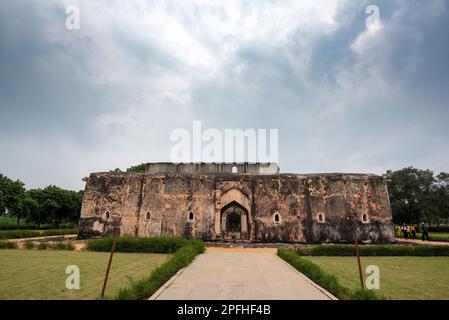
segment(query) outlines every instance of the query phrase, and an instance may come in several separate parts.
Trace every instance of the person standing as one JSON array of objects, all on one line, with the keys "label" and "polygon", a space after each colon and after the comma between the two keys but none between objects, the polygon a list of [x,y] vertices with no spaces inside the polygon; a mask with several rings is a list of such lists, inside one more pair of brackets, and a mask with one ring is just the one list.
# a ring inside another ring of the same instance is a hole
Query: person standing
[{"label": "person standing", "polygon": [[403,238],[408,239],[407,225],[404,223],[402,226]]},{"label": "person standing", "polygon": [[412,239],[415,240],[416,238],[416,229],[414,224],[411,224],[410,227],[409,227]]},{"label": "person standing", "polygon": [[428,242],[429,241],[428,228],[427,224],[426,223],[422,223],[422,241],[425,241],[425,238]]}]

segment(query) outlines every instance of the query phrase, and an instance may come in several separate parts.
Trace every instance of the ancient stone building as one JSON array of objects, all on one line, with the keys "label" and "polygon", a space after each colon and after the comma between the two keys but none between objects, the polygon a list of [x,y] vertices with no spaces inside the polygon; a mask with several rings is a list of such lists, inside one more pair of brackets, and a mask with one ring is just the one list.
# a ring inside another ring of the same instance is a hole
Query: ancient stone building
[{"label": "ancient stone building", "polygon": [[241,163],[237,164],[192,164],[148,163],[145,173],[124,173],[120,172],[92,173],[87,181],[81,212],[79,238],[109,235],[113,230],[120,234],[146,237],[155,236],[180,236],[208,240],[266,242],[299,242],[308,243],[331,242],[351,242],[356,231],[361,240],[375,242],[392,242],[394,238],[391,210],[386,185],[382,177],[370,174],[350,174],[338,173],[316,174],[294,174],[280,173],[277,165],[272,163],[262,164]]}]

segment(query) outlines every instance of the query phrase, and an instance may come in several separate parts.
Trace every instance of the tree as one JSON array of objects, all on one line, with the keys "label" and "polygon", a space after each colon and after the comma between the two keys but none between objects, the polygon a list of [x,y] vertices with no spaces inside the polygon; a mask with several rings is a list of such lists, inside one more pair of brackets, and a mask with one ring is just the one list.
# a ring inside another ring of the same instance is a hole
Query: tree
[{"label": "tree", "polygon": [[397,171],[389,171],[384,175],[387,181],[391,205],[393,213],[393,217],[396,223],[417,223],[423,220],[428,220],[438,214],[438,209],[435,205],[435,195],[434,193],[435,179],[431,170],[420,170],[412,167],[408,167]]},{"label": "tree", "polygon": [[19,180],[14,181],[0,174],[0,216],[7,212],[12,215],[16,216],[21,214],[19,206],[20,206],[20,202],[25,192],[24,184]]},{"label": "tree", "polygon": [[388,171],[384,176],[387,181],[394,221],[397,223],[417,223],[421,221],[433,222],[448,218],[449,210],[449,174],[443,172],[436,176],[429,170],[420,170],[412,167],[408,167],[397,171]]},{"label": "tree", "polygon": [[144,173],[146,169],[146,164],[144,163],[141,164],[129,167],[126,171],[129,172]]}]

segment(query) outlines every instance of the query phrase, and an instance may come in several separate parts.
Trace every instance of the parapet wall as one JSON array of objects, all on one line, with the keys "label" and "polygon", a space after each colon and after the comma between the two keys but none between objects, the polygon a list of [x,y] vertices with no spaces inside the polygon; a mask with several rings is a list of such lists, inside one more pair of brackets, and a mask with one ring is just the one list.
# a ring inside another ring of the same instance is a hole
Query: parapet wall
[{"label": "parapet wall", "polygon": [[275,174],[279,173],[279,166],[275,163],[178,163],[180,164],[172,163],[147,163],[145,172],[151,174],[179,173],[192,174],[218,174],[222,173],[245,174],[250,174],[254,175],[263,174]]}]

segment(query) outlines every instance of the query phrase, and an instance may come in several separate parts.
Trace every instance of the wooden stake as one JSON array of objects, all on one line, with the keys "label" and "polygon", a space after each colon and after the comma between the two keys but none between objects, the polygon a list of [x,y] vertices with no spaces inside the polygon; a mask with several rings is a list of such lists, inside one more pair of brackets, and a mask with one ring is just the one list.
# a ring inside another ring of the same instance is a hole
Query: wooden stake
[{"label": "wooden stake", "polygon": [[364,289],[364,283],[362,270],[360,256],[358,242],[358,236],[357,229],[356,229],[354,234],[354,238],[356,254],[358,266],[359,275],[360,279],[361,288]]},{"label": "wooden stake", "polygon": [[112,244],[111,252],[110,255],[109,259],[105,276],[102,290],[101,294],[101,298],[103,299],[107,284],[109,273],[112,262],[113,255],[115,251],[116,245],[116,238],[115,231],[113,231]]}]

